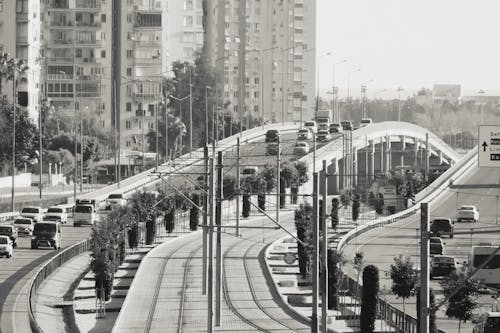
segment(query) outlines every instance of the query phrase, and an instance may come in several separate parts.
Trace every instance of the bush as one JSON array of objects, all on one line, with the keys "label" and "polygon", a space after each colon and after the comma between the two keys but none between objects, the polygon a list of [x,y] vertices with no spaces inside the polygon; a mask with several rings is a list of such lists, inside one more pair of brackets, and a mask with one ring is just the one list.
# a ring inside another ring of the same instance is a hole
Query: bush
[{"label": "bush", "polygon": [[286,180],[283,178],[281,178],[280,181],[280,198],[279,202],[280,208],[281,209],[285,208],[286,198]]},{"label": "bush", "polygon": [[353,201],[352,204],[352,219],[355,223],[357,221],[359,217],[360,205],[360,201],[358,196],[356,196]]},{"label": "bush", "polygon": [[168,233],[172,233],[172,232],[175,228],[175,210],[172,206],[172,208],[166,211],[165,214],[164,218],[165,228],[167,232]]},{"label": "bush", "polygon": [[154,243],[156,234],[156,223],[155,219],[151,220],[148,220],[146,223],[146,245],[150,245]]},{"label": "bush", "polygon": [[250,207],[251,209],[250,202],[250,195],[246,194],[243,194],[242,199],[243,199],[242,216],[245,218],[249,217],[250,213]]},{"label": "bush", "polygon": [[364,268],[362,278],[363,282],[362,291],[361,307],[360,320],[360,328],[362,333],[370,333],[374,332],[375,326],[375,321],[377,314],[377,308],[379,288],[379,272],[377,267],[373,265],[369,265]]},{"label": "bush", "polygon": [[338,213],[339,207],[339,200],[336,198],[332,198],[332,206],[330,215],[331,219],[331,223],[332,229],[336,230],[337,225],[338,227],[339,219]]},{"label": "bush", "polygon": [[[190,230],[192,231],[196,231],[198,227],[199,219],[199,210],[197,207],[193,206],[190,210]],[[199,206],[199,204],[200,198],[198,194],[193,194],[192,199],[193,203]]]},{"label": "bush", "polygon": [[132,249],[136,249],[138,246],[139,242],[139,238],[138,223],[133,223],[130,227],[127,232],[129,248]]},{"label": "bush", "polygon": [[342,254],[333,249],[328,249],[328,309],[339,309],[339,295],[338,295],[341,283],[342,275],[341,266],[344,260]]},{"label": "bush", "polygon": [[231,200],[236,194],[237,196],[237,183],[235,177],[231,176],[224,176],[223,183],[223,199],[226,200]]},{"label": "bush", "polygon": [[302,276],[306,278],[308,274],[308,269],[310,261],[310,254],[312,250],[311,245],[312,244],[311,237],[312,216],[313,210],[311,205],[307,202],[300,205],[296,211],[295,209],[295,225],[297,233],[297,238],[302,242],[306,244],[306,246],[299,242],[297,242],[297,249],[299,266],[299,270]]},{"label": "bush", "polygon": [[258,197],[258,206],[261,210],[265,211],[266,195],[264,194],[258,194],[257,199]]}]

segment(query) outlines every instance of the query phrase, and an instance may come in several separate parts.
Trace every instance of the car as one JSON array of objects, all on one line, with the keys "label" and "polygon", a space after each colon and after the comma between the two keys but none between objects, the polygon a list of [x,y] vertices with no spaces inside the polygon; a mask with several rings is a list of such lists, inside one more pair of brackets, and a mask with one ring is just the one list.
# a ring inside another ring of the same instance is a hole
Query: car
[{"label": "car", "polygon": [[373,122],[371,118],[362,118],[360,122],[360,126],[358,127],[362,128],[360,127],[365,127],[371,125]]},{"label": "car", "polygon": [[332,123],[331,125],[330,123],[329,130],[330,134],[337,133],[342,133],[343,131],[343,127],[338,123]]},{"label": "car", "polygon": [[245,167],[241,172],[241,177],[244,178],[255,175],[258,173],[258,167],[252,166],[254,167]]},{"label": "car", "polygon": [[330,134],[328,130],[319,130],[317,133],[317,140],[320,141],[329,141],[331,139]]},{"label": "car", "polygon": [[444,243],[440,237],[431,237],[429,238],[429,242],[430,254],[433,255],[443,255],[444,253]]},{"label": "car", "polygon": [[317,125],[315,121],[306,121],[303,127],[310,130],[312,134],[315,134],[317,131],[318,130]]},{"label": "car", "polygon": [[474,320],[475,325],[473,328],[473,333],[496,333],[500,332],[500,312],[486,312],[481,315],[478,320]]},{"label": "car", "polygon": [[451,256],[441,255],[437,255],[432,258],[431,265],[430,275],[430,279],[437,277],[444,277],[448,276],[457,269],[455,258]]},{"label": "car", "polygon": [[353,123],[350,121],[341,121],[341,125],[344,131],[352,131],[354,126],[353,127]]},{"label": "car", "polygon": [[265,142],[267,143],[272,142],[276,142],[279,140],[280,136],[280,134],[278,130],[274,129],[271,129],[267,131],[265,137]]},{"label": "car", "polygon": [[281,145],[277,145],[279,144],[275,142],[273,143],[268,143],[266,147],[266,155],[277,155],[279,150],[281,156],[283,153]]},{"label": "car", "polygon": [[297,140],[310,140],[312,139],[312,135],[310,130],[305,128],[301,128],[303,129],[299,129],[297,133]]},{"label": "car", "polygon": [[8,258],[11,258],[13,253],[13,247],[12,242],[8,236],[6,236],[0,235],[0,256],[4,256]]},{"label": "car", "polygon": [[57,206],[52,206],[48,208],[46,213],[44,214],[43,221],[52,221],[64,223],[64,224],[68,222],[68,216],[66,208]]},{"label": "car", "polygon": [[21,216],[26,217],[32,218],[32,219],[34,223],[41,222],[43,219],[44,210],[40,207],[32,206],[26,206],[28,207],[24,207],[21,211]]},{"label": "car", "polygon": [[110,205],[114,206],[118,206],[122,207],[126,206],[127,202],[126,198],[125,198],[123,193],[111,193],[110,195],[109,193],[107,200]]},{"label": "car", "polygon": [[434,218],[430,226],[430,231],[431,235],[439,237],[443,235],[447,235],[451,238],[453,238],[453,234],[454,228],[453,222],[448,218]]},{"label": "car", "polygon": [[26,235],[31,236],[33,232],[34,224],[31,218],[23,217],[19,217],[14,220],[13,224],[16,228],[18,233],[18,236],[22,235]]},{"label": "car", "polygon": [[78,227],[85,224],[88,225],[94,225],[95,221],[97,220],[97,216],[95,207],[93,205],[87,204],[80,204],[75,206],[73,221],[73,225],[74,227]]},{"label": "car", "polygon": [[0,227],[0,235],[6,236],[9,237],[12,243],[13,247],[17,247],[18,234],[17,230],[14,225],[8,224],[1,224]]},{"label": "car", "polygon": [[36,249],[41,246],[51,247],[55,249],[60,249],[61,245],[61,227],[59,222],[40,222],[35,224],[33,234],[31,240],[31,249]]},{"label": "car", "polygon": [[457,222],[460,222],[465,220],[469,220],[473,222],[478,222],[479,218],[479,210],[473,205],[462,205],[457,211]]},{"label": "car", "polygon": [[304,155],[309,153],[310,149],[309,145],[307,142],[299,141],[300,142],[296,142],[294,149],[294,154],[297,155]]}]

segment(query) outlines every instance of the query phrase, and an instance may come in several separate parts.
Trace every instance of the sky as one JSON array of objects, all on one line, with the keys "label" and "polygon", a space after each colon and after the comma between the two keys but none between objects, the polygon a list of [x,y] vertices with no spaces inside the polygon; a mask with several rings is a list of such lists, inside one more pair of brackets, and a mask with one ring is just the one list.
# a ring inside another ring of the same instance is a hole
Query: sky
[{"label": "sky", "polygon": [[[393,98],[397,95],[396,88],[403,87],[402,96],[413,93],[423,87],[431,88],[434,83],[461,84],[464,95],[476,94],[482,88],[487,94],[500,94],[500,0],[317,0],[317,54],[320,58],[320,92],[323,96],[327,90],[331,90],[333,74],[333,63],[339,63],[346,58],[347,62],[335,65],[335,84],[340,90],[339,98],[347,94],[347,82],[348,72],[361,70],[350,74],[350,96],[359,96],[361,84],[374,79],[367,84],[367,97]],[[332,56],[320,57],[330,51]]]}]

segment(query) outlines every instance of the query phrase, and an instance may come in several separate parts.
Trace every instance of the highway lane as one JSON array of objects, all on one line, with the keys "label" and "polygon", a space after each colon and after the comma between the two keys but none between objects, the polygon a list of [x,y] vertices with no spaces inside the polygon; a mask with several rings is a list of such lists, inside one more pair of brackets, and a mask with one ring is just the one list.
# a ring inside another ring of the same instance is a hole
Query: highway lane
[{"label": "highway lane", "polygon": [[[478,223],[462,222],[455,222],[455,231],[468,231],[472,228],[495,228],[500,229],[500,224],[496,223],[497,198],[500,194],[500,169],[478,169],[476,166],[462,183],[454,185],[447,196],[438,203],[431,207],[431,218],[438,217],[446,217],[455,218],[458,206],[465,204],[472,204],[477,206],[480,211],[480,218]],[[381,271],[381,287],[390,290],[391,280],[383,273],[388,271],[394,257],[399,254],[410,255],[417,266],[420,262],[417,235],[420,225],[419,215],[383,228],[374,229],[360,236],[346,248],[345,253],[347,259],[351,261],[357,248],[364,253],[367,264],[375,264]],[[499,233],[493,234],[465,235],[455,235],[453,239],[443,238],[445,243],[445,254],[453,256],[461,262],[467,259],[472,245],[477,245],[481,242],[498,243]],[[456,332],[458,328],[458,321],[446,318],[443,307],[438,313],[438,328],[448,332]],[[478,298],[481,305],[477,312],[483,312],[490,308],[491,298],[488,294]],[[407,309],[409,313],[415,316],[415,301],[414,297],[407,301]],[[430,285],[436,292],[438,299],[442,297],[442,293],[439,282],[435,280]],[[392,303],[401,307],[401,300],[397,300],[392,296],[386,297]],[[471,331],[473,326],[470,322],[461,326],[467,331]]]}]

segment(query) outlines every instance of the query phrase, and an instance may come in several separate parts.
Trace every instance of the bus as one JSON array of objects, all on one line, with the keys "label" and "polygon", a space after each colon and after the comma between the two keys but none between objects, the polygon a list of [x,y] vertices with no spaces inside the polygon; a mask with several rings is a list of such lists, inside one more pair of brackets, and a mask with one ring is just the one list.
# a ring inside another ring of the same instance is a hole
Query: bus
[{"label": "bus", "polygon": [[[472,278],[485,285],[497,287],[500,286],[500,250],[496,252],[494,257],[490,259],[486,265],[474,274]],[[478,246],[473,246],[471,252],[469,260],[469,271],[470,273],[474,271],[492,254],[498,249],[498,246],[492,245],[480,245]]]}]

